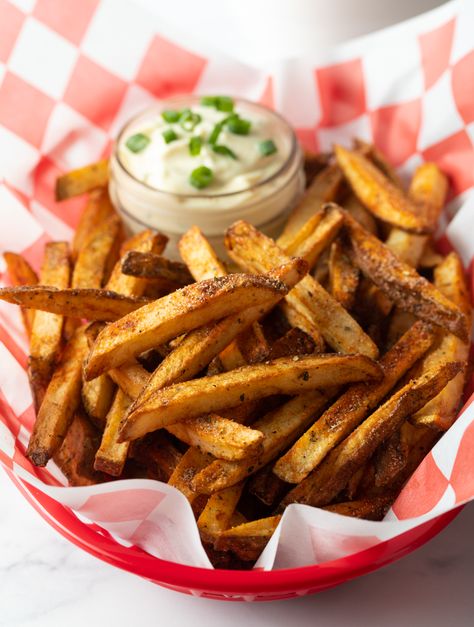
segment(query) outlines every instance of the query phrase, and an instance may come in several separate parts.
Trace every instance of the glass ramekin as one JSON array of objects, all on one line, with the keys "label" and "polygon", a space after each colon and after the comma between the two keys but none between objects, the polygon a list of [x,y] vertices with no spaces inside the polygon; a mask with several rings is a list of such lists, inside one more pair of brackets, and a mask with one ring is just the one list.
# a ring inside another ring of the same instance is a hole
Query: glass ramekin
[{"label": "glass ramekin", "polygon": [[281,116],[264,106],[241,99],[235,99],[236,107],[242,115],[254,112],[259,115],[272,116],[280,143],[287,156],[281,167],[269,177],[245,189],[229,193],[216,194],[198,192],[187,194],[179,194],[158,189],[139,180],[129,172],[120,159],[118,147],[124,135],[130,135],[143,127],[165,109],[179,109],[199,104],[199,97],[188,96],[165,100],[134,117],[122,128],[115,143],[110,163],[110,177],[109,190],[112,201],[121,215],[128,230],[133,233],[149,228],[162,232],[170,238],[166,254],[177,257],[177,243],[181,235],[194,225],[199,226],[221,255],[224,251],[223,235],[227,227],[238,219],[247,220],[270,236],[276,236],[281,230],[288,213],[295,205],[304,191],[304,177],[302,152],[293,130]]}]

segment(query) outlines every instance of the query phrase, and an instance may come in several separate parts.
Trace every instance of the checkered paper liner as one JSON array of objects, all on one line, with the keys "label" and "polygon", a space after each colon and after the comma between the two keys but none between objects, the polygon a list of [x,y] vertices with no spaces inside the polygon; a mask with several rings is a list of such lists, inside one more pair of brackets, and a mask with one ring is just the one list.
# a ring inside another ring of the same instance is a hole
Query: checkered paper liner
[{"label": "checkered paper liner", "polygon": [[[301,143],[313,150],[326,150],[335,141],[348,142],[354,135],[377,143],[402,173],[409,173],[424,160],[435,161],[451,179],[451,197],[439,245],[446,250],[457,249],[468,269],[474,256],[474,115],[474,48],[473,44],[474,2],[452,1],[438,10],[332,50],[326,59],[294,59],[276,63],[268,72],[244,65],[174,31],[125,1],[113,0],[0,0],[0,250],[20,251],[37,269],[46,240],[70,238],[84,204],[83,198],[56,204],[53,193],[56,175],[102,157],[125,120],[157,99],[183,93],[229,93],[259,101],[280,110],[297,130]],[[79,518],[106,530],[123,545],[137,545],[157,557],[185,564],[212,568],[201,544],[191,508],[182,493],[162,483],[148,480],[125,480],[84,488],[64,487],[65,480],[53,463],[46,469],[33,468],[24,453],[34,417],[26,371],[28,347],[18,308],[0,301],[0,461],[17,476],[75,511]],[[382,523],[352,519],[302,505],[290,506],[257,565],[260,569],[287,568],[323,562],[350,555],[394,537],[474,498],[474,394],[456,420],[415,473]],[[1,264],[2,281],[8,280]]]}]

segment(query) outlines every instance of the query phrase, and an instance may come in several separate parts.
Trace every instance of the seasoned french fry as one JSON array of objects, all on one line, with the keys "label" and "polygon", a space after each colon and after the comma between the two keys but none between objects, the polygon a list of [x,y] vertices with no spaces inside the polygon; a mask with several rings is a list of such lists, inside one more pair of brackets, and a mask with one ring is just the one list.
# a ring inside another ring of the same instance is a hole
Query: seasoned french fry
[{"label": "seasoned french fry", "polygon": [[213,543],[222,532],[228,529],[231,525],[231,521],[243,489],[243,483],[241,483],[221,491],[211,496],[207,502],[197,521],[198,528],[203,542]]},{"label": "seasoned french fry", "polygon": [[[62,344],[62,334],[64,319],[60,312],[55,313],[48,313],[41,311],[35,313],[30,340],[30,355],[28,363],[28,373],[36,411],[39,410],[59,356]],[[40,274],[40,281],[45,285],[49,285],[59,288],[68,288],[71,273],[68,243],[64,242],[51,242],[45,245],[44,258]],[[36,289],[19,287],[18,289]]]},{"label": "seasoned french fry", "polygon": [[[327,293],[317,281],[308,275],[304,277],[288,295],[286,299],[289,304],[311,319],[317,326],[324,338],[331,347],[340,352],[347,353],[359,352],[370,357],[377,357],[378,353],[377,347],[345,309]],[[236,222],[227,230],[225,240],[229,254],[234,261],[250,272],[263,272],[288,260],[286,256],[278,246],[272,240],[244,221]]]},{"label": "seasoned french fry", "polygon": [[113,476],[121,476],[129,447],[128,443],[119,443],[117,440],[117,434],[122,420],[130,405],[131,401],[120,389],[116,392],[114,400],[107,415],[105,429],[102,438],[100,447],[96,454],[94,466],[96,470],[101,471]]},{"label": "seasoned french fry", "polygon": [[83,381],[82,390],[82,400],[84,408],[87,414],[97,427],[101,429],[105,428],[106,418],[114,397],[115,386],[112,380],[106,375],[102,375],[88,382]]},{"label": "seasoned french fry", "polygon": [[[244,360],[244,364],[241,365],[258,363],[268,358],[270,350],[261,327],[258,323],[254,323],[248,330],[241,333],[235,340]],[[225,364],[223,360],[222,362],[225,367]],[[221,361],[222,359],[222,352],[221,354]]]},{"label": "seasoned french fry", "polygon": [[381,444],[373,456],[375,473],[374,476],[374,484],[379,488],[388,488],[393,484],[395,479],[407,464],[411,446],[412,432],[417,429],[405,421],[386,441]]},{"label": "seasoned french fry", "polygon": [[[38,283],[38,277],[36,273],[22,256],[13,252],[4,252],[3,256],[5,260],[12,285],[16,286],[35,285]],[[35,312],[25,308],[21,308],[24,327],[29,338],[32,330]]]},{"label": "seasoned french fry", "polygon": [[411,232],[420,233],[430,232],[432,227],[425,217],[419,214],[416,204],[397,187],[375,166],[359,152],[349,150],[337,145],[334,150],[339,165],[357,197],[375,216],[395,226]]},{"label": "seasoned french fry", "polygon": [[324,339],[316,325],[302,311],[290,306],[285,300],[278,305],[291,327],[301,330],[313,340],[315,347],[314,352],[324,352],[325,346]]},{"label": "seasoned french fry", "polygon": [[343,208],[358,222],[366,229],[376,236],[378,231],[376,220],[373,216],[364,206],[352,192],[344,201],[342,204]]},{"label": "seasoned french fry", "polygon": [[60,201],[89,192],[98,188],[106,187],[109,176],[109,168],[108,159],[104,159],[96,163],[91,164],[70,172],[59,177],[56,181],[56,200]]},{"label": "seasoned french fry", "polygon": [[184,286],[195,281],[184,264],[172,261],[151,252],[143,252],[131,250],[123,257],[121,270],[124,274],[141,278],[153,280],[157,279],[166,281],[177,286]]},{"label": "seasoned french fry", "polygon": [[396,345],[385,354],[379,362],[384,374],[383,380],[374,383],[353,385],[310,427],[285,455],[278,460],[274,468],[275,475],[290,483],[298,483],[320,464],[326,455],[351,432],[388,393],[396,383],[429,348],[435,337],[434,333],[426,323],[417,322],[399,341]]},{"label": "seasoned french fry", "polygon": [[418,265],[422,268],[433,268],[440,264],[443,260],[443,256],[436,252],[436,251],[431,240],[428,240],[424,249]]},{"label": "seasoned french fry", "polygon": [[343,245],[339,239],[331,244],[329,260],[329,279],[331,294],[346,309],[351,309],[354,303],[359,280],[359,271],[352,263],[349,258],[345,253]]},{"label": "seasoned french fry", "polygon": [[273,344],[268,354],[268,359],[273,360],[284,357],[308,355],[315,352],[315,344],[310,336],[299,328],[292,328],[283,336]]},{"label": "seasoned french fry", "polygon": [[389,162],[387,158],[379,148],[373,144],[370,144],[357,137],[354,142],[354,147],[365,156],[370,159],[375,166],[397,187],[403,190],[403,185],[401,180],[395,170]]},{"label": "seasoned french fry", "polygon": [[345,516],[360,518],[368,520],[382,520],[390,507],[395,498],[395,494],[388,494],[388,495],[369,498],[353,501],[334,504],[323,507],[322,509]]},{"label": "seasoned french fry", "polygon": [[355,261],[362,271],[368,277],[395,302],[403,309],[412,312],[418,317],[437,324],[453,333],[465,341],[468,337],[469,331],[467,320],[465,314],[433,285],[423,278],[411,267],[397,258],[386,246],[357,223],[350,215],[346,214],[346,224],[350,237]]},{"label": "seasoned french fry", "polygon": [[399,340],[402,336],[415,322],[416,318],[412,313],[404,311],[396,307],[392,312],[386,338],[386,347],[389,348]]},{"label": "seasoned french fry", "polygon": [[111,378],[124,392],[130,399],[134,400],[139,397],[144,387],[147,383],[150,377],[150,373],[145,370],[139,363],[133,362],[132,362],[121,365],[120,367],[109,370],[108,374]]},{"label": "seasoned french fry", "polygon": [[282,496],[285,491],[287,484],[280,479],[273,473],[270,465],[267,465],[250,477],[247,485],[249,493],[257,497],[261,502],[269,507],[273,506]]},{"label": "seasoned french fry", "polygon": [[220,261],[212,247],[201,231],[197,226],[192,226],[181,238],[178,245],[180,254],[183,260],[196,281],[200,281],[220,276],[225,276],[227,272],[224,264]]},{"label": "seasoned french fry", "polygon": [[146,467],[148,477],[160,481],[168,482],[172,474],[182,458],[182,455],[170,440],[166,433],[160,431],[134,442],[134,446],[130,450],[130,456]]},{"label": "seasoned french fry", "polygon": [[194,447],[190,447],[182,457],[169,479],[168,483],[181,491],[192,505],[200,495],[192,489],[192,481],[195,475],[203,468],[208,465],[213,458],[210,455],[203,453]]},{"label": "seasoned french fry", "polygon": [[32,463],[38,466],[45,466],[48,461],[56,452],[62,443],[80,402],[82,366],[88,349],[83,327],[79,327],[65,348],[58,365],[49,384],[37,416],[33,431],[28,445],[27,454]]},{"label": "seasoned french fry", "polygon": [[230,529],[221,533],[216,540],[214,547],[217,550],[231,551],[244,561],[255,561],[264,549],[279,523],[281,516],[273,516],[268,518],[256,520]]},{"label": "seasoned french fry", "polygon": [[78,254],[99,224],[102,224],[116,214],[106,187],[91,192],[88,198],[87,203],[83,211],[73,237],[71,247],[73,259],[76,259]]},{"label": "seasoned french fry", "polygon": [[143,298],[127,297],[109,290],[84,288],[80,289],[61,289],[40,285],[11,288],[0,288],[0,299],[22,306],[38,310],[75,318],[104,321],[116,320],[146,305],[149,301]]},{"label": "seasoned french fry", "polygon": [[308,187],[313,181],[316,175],[329,165],[331,155],[328,153],[314,153],[306,149],[304,151],[304,168],[306,180],[306,186]]},{"label": "seasoned french fry", "polygon": [[440,392],[445,386],[462,368],[463,364],[459,362],[450,362],[425,373],[417,379],[412,380],[392,396],[347,437],[343,442],[336,447],[316,469],[286,495],[279,507],[283,508],[290,503],[298,502],[320,507],[329,504],[345,486],[351,476],[374,452],[379,444],[390,436],[410,414],[414,413]]}]

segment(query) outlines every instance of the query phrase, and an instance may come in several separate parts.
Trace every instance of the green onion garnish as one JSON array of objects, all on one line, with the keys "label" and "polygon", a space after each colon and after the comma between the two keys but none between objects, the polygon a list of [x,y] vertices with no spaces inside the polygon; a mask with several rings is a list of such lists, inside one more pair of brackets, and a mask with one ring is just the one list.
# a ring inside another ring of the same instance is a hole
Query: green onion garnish
[{"label": "green onion garnish", "polygon": [[185,109],[180,113],[179,123],[182,128],[187,131],[193,131],[196,125],[200,123],[201,119],[200,115],[194,112],[189,109]]},{"label": "green onion garnish", "polygon": [[143,151],[150,142],[150,138],[142,133],[138,133],[128,138],[126,142],[126,146],[131,152],[136,153]]},{"label": "green onion garnish", "polygon": [[215,107],[218,111],[227,112],[232,112],[234,108],[234,103],[233,99],[227,96],[203,96],[200,101],[201,105],[206,106]]},{"label": "green onion garnish", "polygon": [[215,153],[230,157],[235,160],[237,160],[237,156],[236,155],[231,149],[224,145],[213,145],[212,149]]},{"label": "green onion garnish", "polygon": [[164,120],[169,123],[177,123],[180,118],[181,113],[179,111],[175,110],[164,110],[161,115]]},{"label": "green onion garnish", "polygon": [[223,122],[220,122],[215,125],[210,135],[208,140],[209,144],[214,145],[217,141],[220,134],[223,128]]},{"label": "green onion garnish", "polygon": [[192,157],[193,156],[197,156],[200,154],[202,145],[202,141],[201,137],[195,136],[190,139],[189,144],[189,151]]},{"label": "green onion garnish", "polygon": [[200,166],[192,171],[189,178],[189,181],[192,186],[198,189],[202,189],[208,186],[212,182],[213,178],[213,173],[211,169],[205,166]]},{"label": "green onion garnish", "polygon": [[166,144],[168,144],[178,139],[178,136],[173,129],[165,129],[167,130],[163,131],[162,135]]},{"label": "green onion garnish", "polygon": [[203,96],[202,98],[201,96],[200,104],[203,106],[216,107],[217,105],[217,97],[215,96]]},{"label": "green onion garnish", "polygon": [[228,118],[227,127],[232,134],[244,135],[248,135],[250,131],[251,126],[251,122],[248,120],[240,118],[237,114]]},{"label": "green onion garnish", "polygon": [[270,139],[269,139],[259,143],[259,150],[262,156],[268,156],[277,152],[277,148],[274,142]]}]

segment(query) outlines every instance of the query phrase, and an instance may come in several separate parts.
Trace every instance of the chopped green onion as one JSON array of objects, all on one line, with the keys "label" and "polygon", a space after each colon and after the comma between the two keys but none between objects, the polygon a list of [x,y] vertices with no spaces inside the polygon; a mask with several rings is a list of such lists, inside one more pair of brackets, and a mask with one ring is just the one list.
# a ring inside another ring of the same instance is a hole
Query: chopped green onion
[{"label": "chopped green onion", "polygon": [[191,185],[198,189],[202,189],[208,186],[212,182],[213,178],[213,173],[211,169],[205,166],[200,166],[192,171],[190,175],[189,181]]},{"label": "chopped green onion", "polygon": [[204,96],[202,97],[201,98],[200,103],[202,106],[217,107],[217,97],[215,96]]},{"label": "chopped green onion", "polygon": [[223,122],[220,122],[215,125],[210,135],[208,140],[209,144],[214,145],[217,141],[220,134],[223,128]]},{"label": "chopped green onion", "polygon": [[212,149],[215,153],[230,157],[235,160],[238,159],[236,155],[231,149],[224,145],[213,145]]},{"label": "chopped green onion", "polygon": [[178,139],[178,136],[174,130],[170,128],[163,131],[162,135],[166,144],[168,144]]},{"label": "chopped green onion", "polygon": [[219,111],[226,112],[232,112],[234,109],[234,103],[233,99],[227,96],[203,96],[200,101],[201,105],[206,106],[213,107]]},{"label": "chopped green onion", "polygon": [[260,153],[264,156],[268,156],[277,152],[277,148],[273,140],[269,139],[259,143],[259,149]]},{"label": "chopped green onion", "polygon": [[143,151],[150,142],[150,138],[142,133],[138,133],[128,138],[126,142],[126,146],[131,152],[136,153]]},{"label": "chopped green onion", "polygon": [[181,113],[179,120],[179,123],[182,128],[187,131],[193,131],[197,124],[201,123],[201,117],[198,113],[193,112],[189,109],[184,109]]},{"label": "chopped green onion", "polygon": [[189,151],[192,157],[193,156],[197,156],[200,154],[202,145],[202,141],[201,137],[195,136],[190,139],[189,144]]},{"label": "chopped green onion", "polygon": [[180,118],[181,113],[179,111],[175,110],[164,110],[161,115],[164,120],[169,123],[177,123]]},{"label": "chopped green onion", "polygon": [[248,135],[250,131],[251,126],[251,122],[248,120],[240,118],[237,114],[233,116],[230,116],[227,122],[227,127],[233,134],[244,135]]}]

